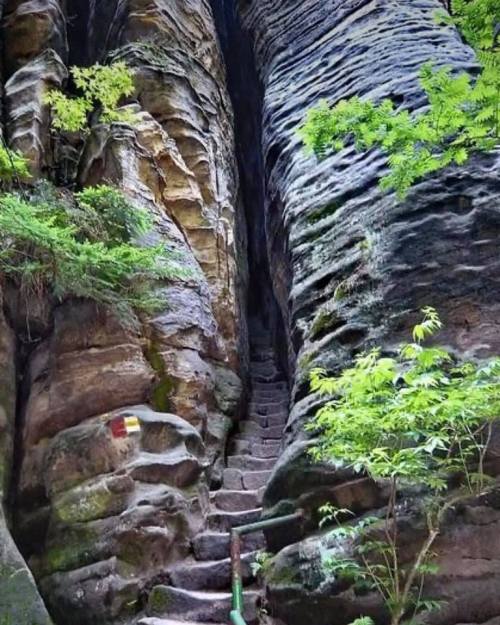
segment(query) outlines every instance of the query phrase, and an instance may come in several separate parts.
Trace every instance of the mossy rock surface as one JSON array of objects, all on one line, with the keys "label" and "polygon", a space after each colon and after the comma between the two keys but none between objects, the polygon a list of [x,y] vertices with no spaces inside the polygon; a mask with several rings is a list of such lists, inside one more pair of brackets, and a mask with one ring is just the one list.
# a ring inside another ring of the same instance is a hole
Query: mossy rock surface
[{"label": "mossy rock surface", "polygon": [[148,599],[147,609],[147,613],[152,616],[160,616],[166,613],[171,602],[171,599],[168,587],[160,585],[152,589]]},{"label": "mossy rock surface", "polygon": [[7,529],[2,511],[0,509],[0,625],[53,625],[42,599],[39,594],[33,577],[28,567],[19,552]]},{"label": "mossy rock surface", "polygon": [[107,480],[99,480],[98,482],[73,489],[57,497],[53,505],[53,512],[57,520],[67,524],[90,521],[98,519],[117,515],[126,509],[129,496],[134,487],[132,479],[127,476],[118,476],[113,479]]}]

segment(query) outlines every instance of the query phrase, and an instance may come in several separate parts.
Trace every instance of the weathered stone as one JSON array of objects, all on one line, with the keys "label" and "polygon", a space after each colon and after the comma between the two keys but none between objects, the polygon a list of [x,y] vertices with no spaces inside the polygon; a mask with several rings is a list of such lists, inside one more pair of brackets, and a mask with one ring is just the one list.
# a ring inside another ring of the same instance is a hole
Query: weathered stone
[{"label": "weathered stone", "polygon": [[52,504],[53,521],[56,523],[67,524],[90,521],[104,517],[117,516],[126,509],[130,493],[134,492],[134,483],[130,476],[119,475],[104,479],[100,478],[82,486],[66,491],[58,497],[54,497]]},{"label": "weathered stone", "polygon": [[122,565],[116,558],[112,558],[107,561],[85,567],[70,573],[56,573],[42,580],[41,587],[45,594],[50,597],[50,606],[57,620],[63,622],[69,612],[71,613],[73,622],[78,625],[106,618],[115,618],[123,614],[131,616],[136,612],[136,602],[138,601],[141,588],[140,581],[129,573],[126,566]]},{"label": "weathered stone", "polygon": [[163,147],[164,158],[158,162],[167,184],[162,190],[163,203],[182,229],[209,283],[214,302],[214,314],[231,363],[236,365],[237,319],[241,316],[235,294],[236,257],[242,235],[235,230],[236,177],[231,108],[225,86],[223,67],[209,4],[197,0],[191,7],[165,0],[155,0],[147,5],[141,0],[135,0],[130,3],[123,39],[128,43],[119,54],[136,68],[137,91],[141,105],[158,120],[171,139],[170,156]]},{"label": "weathered stone", "polygon": [[[498,615],[499,602],[493,588],[499,582],[500,570],[497,544],[495,538],[499,522],[498,491],[471,502],[449,518],[433,546],[439,572],[426,580],[425,596],[444,599],[443,607],[429,615],[430,622],[449,625],[463,621],[482,623]],[[361,613],[383,620],[387,619],[380,596],[376,594],[363,595],[352,592],[344,581],[338,579],[322,564],[329,553],[339,556],[350,554],[349,545],[340,545],[327,531],[285,548],[273,559],[266,576],[269,600],[274,614],[288,623],[299,624],[307,613],[320,625],[334,622],[347,623]],[[401,525],[402,563],[411,562],[425,536],[425,531],[410,513]],[[471,512],[479,505],[478,512],[484,510],[486,501],[490,506],[487,520],[481,521],[481,514]]]},{"label": "weathered stone", "polygon": [[143,113],[138,116],[136,130],[115,128],[111,135],[101,128],[94,133],[82,161],[80,176],[82,183],[94,184],[104,177],[120,185],[136,203],[148,209],[154,215],[157,222],[157,236],[169,241],[177,250],[182,268],[191,272],[186,278],[166,287],[164,291],[167,306],[150,321],[150,342],[148,357],[157,373],[158,383],[153,395],[153,402],[158,409],[175,412],[204,431],[210,408],[215,404],[215,376],[211,359],[223,360],[227,358],[215,318],[209,289],[192,251],[175,222],[169,215],[168,206],[162,196],[164,189],[169,187],[169,182],[161,167],[162,159],[175,149],[165,131],[150,115]]},{"label": "weathered stone", "polygon": [[31,173],[37,176],[54,164],[51,143],[49,109],[43,102],[44,95],[52,88],[60,88],[67,77],[67,70],[60,58],[53,50],[47,50],[29,62],[11,76],[5,85],[5,97],[7,116],[7,134],[11,147],[24,155],[28,162]]},{"label": "weathered stone", "polygon": [[[124,405],[139,403],[145,400],[152,387],[154,373],[144,358],[138,337],[124,330],[113,315],[99,312],[92,304],[81,303],[77,304],[69,303],[58,308],[55,314],[53,335],[38,347],[31,359],[28,374],[30,392],[25,411],[25,424],[24,441],[27,446],[36,444],[41,438],[54,435],[65,428],[75,425],[87,418]],[[85,349],[90,343],[91,349]]]},{"label": "weathered stone", "polygon": [[7,73],[11,74],[46,50],[52,48],[66,63],[68,47],[65,18],[59,0],[5,0],[3,31],[5,44],[5,62]]},{"label": "weathered stone", "polygon": [[[152,616],[164,616],[185,618],[197,621],[214,621],[223,622],[226,618],[231,609],[231,593],[204,592],[198,591],[188,591],[161,585],[153,588],[148,600],[147,613]],[[256,620],[259,595],[255,591],[244,593],[244,609],[243,613],[245,620],[251,622]]]},{"label": "weathered stone", "polygon": [[[35,622],[39,625],[51,625],[51,619],[38,592],[33,576],[11,536],[4,510],[5,501],[8,494],[12,476],[12,470],[15,428],[16,387],[15,344],[14,335],[3,314],[0,310],[0,510],[0,613],[3,619],[19,625],[31,625]],[[3,305],[2,295],[0,291],[0,301]]]},{"label": "weathered stone", "polygon": [[2,506],[0,506],[0,613],[6,622],[10,621],[18,625],[52,625],[52,621],[37,590],[32,574],[17,548],[8,530]]},{"label": "weathered stone", "polygon": [[219,408],[222,413],[230,417],[234,418],[237,414],[243,391],[241,379],[231,370],[226,367],[215,365],[215,397]]},{"label": "weathered stone", "polygon": [[[2,311],[0,311],[0,435],[0,508],[8,491],[10,483],[13,454],[15,428],[16,394],[15,337]],[[3,304],[3,296],[0,291],[0,304]]]},{"label": "weathered stone", "polygon": [[[498,194],[496,154],[475,158],[464,168],[450,168],[416,186],[405,203],[381,192],[376,183],[386,163],[377,153],[356,154],[351,147],[319,161],[305,154],[295,131],[308,109],[324,96],[333,102],[357,94],[378,99],[389,96],[413,108],[424,104],[417,77],[419,67],[430,58],[462,70],[472,65],[471,50],[462,44],[453,30],[436,24],[432,14],[441,4],[436,0],[420,0],[409,7],[390,2],[381,7],[358,0],[351,2],[313,0],[283,4],[275,0],[260,0],[240,7],[244,24],[253,35],[257,64],[265,93],[263,117],[263,149],[266,162],[266,208],[271,272],[285,317],[291,310],[289,334],[293,339],[297,361],[294,405],[308,392],[308,373],[315,365],[336,371],[369,342],[392,346],[406,335],[424,303],[437,307],[447,328],[441,339],[466,355],[483,355],[499,352],[496,299],[496,262],[491,260],[498,233],[498,220],[491,208]],[[296,440],[312,405],[302,405],[291,441]],[[283,283],[282,266],[288,266],[290,283]],[[340,284],[343,288],[343,297],[334,297]],[[302,28],[305,19],[311,27]]]}]

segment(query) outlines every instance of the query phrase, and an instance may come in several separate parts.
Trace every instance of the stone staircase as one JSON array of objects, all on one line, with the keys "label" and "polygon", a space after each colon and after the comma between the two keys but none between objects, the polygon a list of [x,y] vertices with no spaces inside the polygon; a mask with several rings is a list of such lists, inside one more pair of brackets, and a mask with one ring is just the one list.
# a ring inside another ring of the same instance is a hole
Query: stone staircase
[{"label": "stone staircase", "polygon": [[[183,561],[170,572],[170,586],[155,586],[149,598],[149,613],[159,616],[141,619],[139,625],[201,625],[228,623],[231,606],[230,528],[260,520],[264,487],[278,458],[281,438],[288,414],[288,392],[286,383],[277,366],[269,335],[262,333],[252,341],[250,373],[251,393],[246,421],[242,421],[228,445],[227,467],[224,471],[222,488],[211,493],[211,510],[207,519],[207,528],[193,539],[193,557]],[[258,622],[261,597],[258,589],[252,586],[251,564],[257,551],[266,547],[263,532],[242,537],[242,574],[244,586],[244,617],[249,625]]]}]

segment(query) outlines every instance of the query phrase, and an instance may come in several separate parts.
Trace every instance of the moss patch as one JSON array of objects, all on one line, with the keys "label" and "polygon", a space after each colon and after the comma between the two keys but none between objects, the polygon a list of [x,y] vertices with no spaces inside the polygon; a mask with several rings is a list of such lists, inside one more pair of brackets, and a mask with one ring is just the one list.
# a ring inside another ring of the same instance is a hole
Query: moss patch
[{"label": "moss patch", "polygon": [[151,615],[164,615],[168,609],[170,604],[171,600],[168,587],[159,585],[161,586],[155,586],[151,591],[148,600],[147,612]]},{"label": "moss patch", "polygon": [[311,224],[315,224],[324,219],[332,215],[340,208],[340,204],[337,202],[331,202],[323,206],[312,211],[310,215],[307,217],[307,221]]},{"label": "moss patch", "polygon": [[53,510],[56,518],[66,524],[90,521],[118,514],[125,509],[127,502],[127,493],[113,493],[107,487],[106,483],[100,483],[91,487],[79,488],[64,494],[56,499],[53,506]]},{"label": "moss patch", "polygon": [[273,585],[285,585],[290,584],[299,583],[300,581],[298,573],[294,568],[290,567],[281,567],[274,565],[270,570],[265,573],[265,579],[268,584]]},{"label": "moss patch", "polygon": [[146,357],[157,376],[157,382],[152,390],[151,399],[151,404],[156,411],[163,412],[172,412],[170,398],[174,392],[176,387],[174,380],[167,373],[164,361],[156,345],[152,341],[146,351]]},{"label": "moss patch", "polygon": [[62,534],[58,543],[48,549],[44,554],[39,564],[35,563],[34,567],[39,578],[56,572],[73,570],[88,565],[95,561],[95,551],[98,538],[93,530],[87,527],[82,527],[77,530]]}]

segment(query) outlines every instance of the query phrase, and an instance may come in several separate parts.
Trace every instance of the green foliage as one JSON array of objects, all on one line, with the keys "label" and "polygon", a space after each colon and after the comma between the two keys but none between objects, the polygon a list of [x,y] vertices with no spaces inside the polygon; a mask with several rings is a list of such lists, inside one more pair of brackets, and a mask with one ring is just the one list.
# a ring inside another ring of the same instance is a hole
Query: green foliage
[{"label": "green foliage", "polygon": [[90,67],[74,67],[70,69],[75,85],[83,94],[78,97],[70,97],[58,90],[53,90],[45,96],[45,102],[52,107],[53,115],[52,125],[55,129],[68,132],[88,131],[88,116],[97,107],[100,113],[100,121],[105,123],[120,122],[134,122],[134,116],[128,111],[117,110],[121,99],[132,94],[134,90],[133,73],[124,62],[117,62],[107,66],[97,64]]},{"label": "green foliage", "polygon": [[[6,278],[13,280],[26,296],[41,296],[47,293],[60,300],[70,297],[88,298],[99,304],[110,306],[125,320],[133,320],[133,310],[153,311],[162,303],[153,292],[159,280],[184,275],[172,254],[164,246],[138,247],[130,242],[130,237],[145,228],[148,221],[144,216],[131,218],[132,208],[115,188],[101,186],[78,194],[79,205],[75,206],[55,197],[35,198],[29,203],[12,194],[0,197],[0,273]],[[112,198],[109,206],[105,201],[106,197]],[[97,233],[102,234],[102,240],[97,240]],[[123,232],[123,240],[118,236]],[[89,218],[86,222],[86,210]]]},{"label": "green foliage", "polygon": [[351,625],[375,625],[375,623],[372,618],[368,617],[361,617],[354,620]]},{"label": "green foliage", "polygon": [[463,165],[473,152],[493,150],[500,142],[500,47],[497,43],[496,26],[500,21],[500,4],[495,0],[457,0],[452,3],[454,16],[440,14],[439,19],[459,27],[469,44],[475,49],[482,69],[476,79],[465,72],[455,76],[449,66],[435,69],[431,61],[420,69],[420,82],[430,104],[426,111],[417,113],[398,109],[389,98],[377,103],[357,97],[339,101],[333,108],[325,100],[309,111],[299,133],[307,148],[320,156],[332,151],[340,151],[352,137],[358,150],[367,150],[374,147],[380,148],[388,157],[389,173],[380,180],[381,188],[385,190],[395,189],[400,198],[404,198],[413,184],[427,175],[452,164]]},{"label": "green foliage", "polygon": [[[390,486],[388,509],[384,519],[368,518],[353,524],[341,525],[341,520],[348,517],[348,511],[338,509],[328,504],[321,509],[323,523],[333,521],[338,524],[332,535],[339,541],[350,541],[353,546],[353,557],[331,559],[327,567],[336,576],[380,593],[391,615],[393,625],[398,625],[403,617],[413,610],[414,614],[438,607],[422,597],[424,576],[437,573],[431,550],[445,512],[458,501],[483,490],[488,482],[483,470],[485,455],[491,438],[493,421],[500,415],[500,359],[496,358],[484,363],[456,362],[451,353],[439,346],[424,347],[421,342],[431,337],[442,327],[436,310],[429,307],[423,310],[424,320],[413,329],[413,342],[400,346],[395,357],[383,355],[379,348],[358,356],[354,365],[335,377],[330,377],[320,370],[312,371],[312,389],[328,397],[308,427],[318,435],[318,444],[310,451],[315,460],[329,461],[338,466],[348,466]],[[399,548],[398,523],[401,508],[396,505],[398,490],[403,485],[425,489],[425,515],[428,534],[412,562],[403,564]],[[463,483],[450,497],[447,492],[451,476]]]},{"label": "green foliage", "polygon": [[[443,603],[436,601],[427,600],[422,597],[425,577],[439,573],[439,567],[432,560],[434,556],[427,548],[419,553],[415,561],[406,569],[400,561],[400,556],[389,527],[385,525],[384,520],[374,517],[365,517],[353,525],[340,525],[329,533],[329,541],[333,539],[339,544],[351,543],[351,555],[343,557],[336,555],[323,557],[324,570],[337,579],[351,584],[358,592],[375,591],[382,596],[391,615],[393,624],[398,623],[403,615],[411,616],[412,621],[418,613],[439,609]],[[414,578],[405,593],[405,583],[413,573]]]},{"label": "green foliage", "polygon": [[251,564],[251,570],[254,577],[259,576],[257,575],[265,576],[269,570],[272,562],[273,554],[263,551],[256,553],[254,560]]},{"label": "green foliage", "polygon": [[3,145],[0,145],[0,184],[9,186],[13,181],[18,179],[27,178],[30,176],[26,160],[20,153],[9,149]]},{"label": "green foliage", "polygon": [[[434,309],[426,308],[423,322],[415,327],[413,334],[415,342],[401,346],[396,357],[382,356],[380,349],[374,349],[358,357],[353,367],[344,370],[340,376],[332,378],[319,369],[312,372],[312,389],[323,394],[334,395],[334,399],[326,402],[308,428],[321,431],[321,441],[313,452],[316,459],[327,459],[339,464],[347,463],[357,472],[366,471],[375,479],[395,479],[440,490],[446,488],[446,477],[450,472],[466,466],[468,458],[479,449],[476,436],[486,420],[494,420],[500,413],[500,358],[483,365],[472,363],[455,363],[450,353],[439,347],[423,347],[420,342],[434,333],[441,324]],[[460,451],[457,458],[453,451]]]},{"label": "green foliage", "polygon": [[151,229],[152,223],[149,215],[143,211],[132,206],[122,193],[116,188],[105,185],[101,185],[94,187],[89,187],[74,195],[79,206],[82,219],[79,220],[81,229],[89,239],[98,240],[111,243],[127,242],[144,234]]}]

